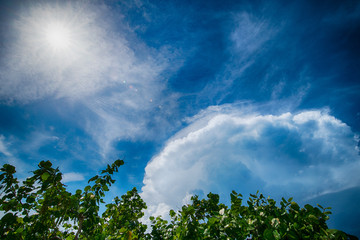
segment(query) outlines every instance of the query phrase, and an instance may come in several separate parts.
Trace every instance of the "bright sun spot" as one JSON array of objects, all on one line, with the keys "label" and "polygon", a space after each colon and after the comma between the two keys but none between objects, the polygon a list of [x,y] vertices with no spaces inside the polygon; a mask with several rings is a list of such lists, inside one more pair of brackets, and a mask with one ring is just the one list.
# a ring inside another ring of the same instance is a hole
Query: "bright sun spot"
[{"label": "bright sun spot", "polygon": [[69,30],[66,26],[60,22],[56,22],[48,25],[45,32],[46,35],[45,35],[47,43],[54,49],[52,50],[65,50],[69,48],[70,47],[71,39],[71,34]]}]

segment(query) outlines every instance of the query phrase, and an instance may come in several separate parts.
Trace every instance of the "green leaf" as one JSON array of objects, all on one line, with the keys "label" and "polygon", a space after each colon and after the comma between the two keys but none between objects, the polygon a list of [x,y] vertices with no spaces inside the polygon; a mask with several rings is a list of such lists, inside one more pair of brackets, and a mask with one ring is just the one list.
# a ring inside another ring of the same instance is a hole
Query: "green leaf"
[{"label": "green leaf", "polygon": [[170,216],[173,217],[176,215],[175,211],[171,209],[169,213]]},{"label": "green leaf", "polygon": [[23,232],[25,230],[21,227],[20,227],[14,232],[18,234]]},{"label": "green leaf", "polygon": [[39,164],[39,166],[47,169],[51,167],[52,165],[52,164],[49,160],[47,161],[41,161]]},{"label": "green leaf", "polygon": [[264,234],[263,232],[264,239],[269,240],[273,240],[275,239],[273,235],[273,233],[271,229],[265,229]]},{"label": "green leaf", "polygon": [[46,172],[42,174],[41,177],[42,181],[46,181],[49,177],[51,175],[47,172]]},{"label": "green leaf", "polygon": [[213,217],[209,219],[209,224],[212,225],[220,220],[216,219],[218,218]]},{"label": "green leaf", "polygon": [[89,179],[88,183],[91,183],[89,182],[93,181],[97,180],[99,176],[97,175],[95,176],[90,179]]},{"label": "green leaf", "polygon": [[318,218],[312,214],[311,213],[308,217],[308,218],[316,221],[317,219],[318,221]]},{"label": "green leaf", "polygon": [[119,166],[124,165],[124,161],[119,159],[115,161],[114,164],[119,167]]},{"label": "green leaf", "polygon": [[318,204],[316,205],[322,209],[324,209],[324,207],[322,205]]},{"label": "green leaf", "polygon": [[280,233],[276,230],[272,232],[274,233],[273,234],[276,240],[282,239],[281,238],[281,237]]}]

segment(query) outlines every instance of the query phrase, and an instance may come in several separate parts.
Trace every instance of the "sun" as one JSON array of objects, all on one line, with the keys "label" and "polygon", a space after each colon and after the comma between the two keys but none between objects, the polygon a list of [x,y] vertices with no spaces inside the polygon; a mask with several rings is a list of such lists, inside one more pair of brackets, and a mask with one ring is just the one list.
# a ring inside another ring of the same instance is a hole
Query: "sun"
[{"label": "sun", "polygon": [[98,39],[98,33],[100,28],[96,25],[93,19],[94,15],[87,9],[87,5],[78,5],[74,3],[77,1],[69,1],[69,4],[61,5],[60,2],[57,4],[40,4],[32,7],[22,13],[14,24],[15,29],[18,30],[18,41],[16,44],[23,53],[30,57],[32,57],[38,61],[46,61],[43,63],[53,67],[57,67],[74,66],[74,62],[86,61],[90,60],[89,53],[99,45],[94,45],[94,39]]},{"label": "sun", "polygon": [[51,22],[46,26],[45,31],[45,38],[48,45],[55,51],[60,51],[69,49],[71,44],[71,32],[69,28],[63,23],[61,22]]}]

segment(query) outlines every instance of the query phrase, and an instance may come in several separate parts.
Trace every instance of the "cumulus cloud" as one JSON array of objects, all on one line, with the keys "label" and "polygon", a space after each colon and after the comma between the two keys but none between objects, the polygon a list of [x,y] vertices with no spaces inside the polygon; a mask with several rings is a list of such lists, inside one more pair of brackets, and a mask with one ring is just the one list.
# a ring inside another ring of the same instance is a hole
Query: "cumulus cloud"
[{"label": "cumulus cloud", "polygon": [[360,185],[360,161],[357,148],[357,137],[346,124],[332,116],[325,110],[315,110],[293,113],[289,112],[277,115],[265,114],[250,114],[227,106],[213,108],[194,118],[194,122],[171,139],[167,143],[163,150],[148,163],[145,176],[143,181],[142,196],[149,206],[149,214],[161,213],[165,209],[180,207],[185,200],[189,198],[189,194],[206,194],[211,191],[228,195],[233,189],[245,194],[253,193],[257,190],[281,196],[285,193],[303,199],[331,192],[336,192]]}]

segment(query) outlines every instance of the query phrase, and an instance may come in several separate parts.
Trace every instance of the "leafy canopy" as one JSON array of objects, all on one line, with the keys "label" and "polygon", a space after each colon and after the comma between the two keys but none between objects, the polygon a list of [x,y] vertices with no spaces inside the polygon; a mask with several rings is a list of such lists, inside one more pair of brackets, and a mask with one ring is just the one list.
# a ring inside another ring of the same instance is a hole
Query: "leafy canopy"
[{"label": "leafy canopy", "polygon": [[[16,171],[14,166],[5,163],[0,170],[0,212],[2,217],[0,223],[0,239],[93,239],[97,240],[114,239],[206,239],[267,239],[271,240],[284,239],[358,239],[336,229],[329,229],[326,223],[331,213],[327,207],[306,205],[302,208],[291,198],[287,200],[283,198],[279,207],[272,198],[266,198],[261,194],[251,195],[248,201],[243,206],[243,196],[233,191],[231,195],[231,206],[229,207],[219,202],[219,195],[211,193],[207,194],[207,199],[199,199],[197,195],[192,197],[192,203],[184,206],[178,211],[171,210],[169,214],[170,222],[159,217],[150,216],[151,228],[148,232],[147,227],[142,221],[146,205],[135,188],[120,197],[116,197],[112,203],[106,204],[104,200],[105,193],[115,181],[112,177],[125,162],[122,160],[117,160],[98,175],[91,178],[83,190],[78,189],[73,193],[69,192],[61,181],[62,175],[58,168],[53,168],[51,161],[43,161],[38,164],[38,168],[25,180],[20,184],[18,179],[14,175]],[[100,204],[105,204],[106,210],[100,215],[99,208]]]}]

